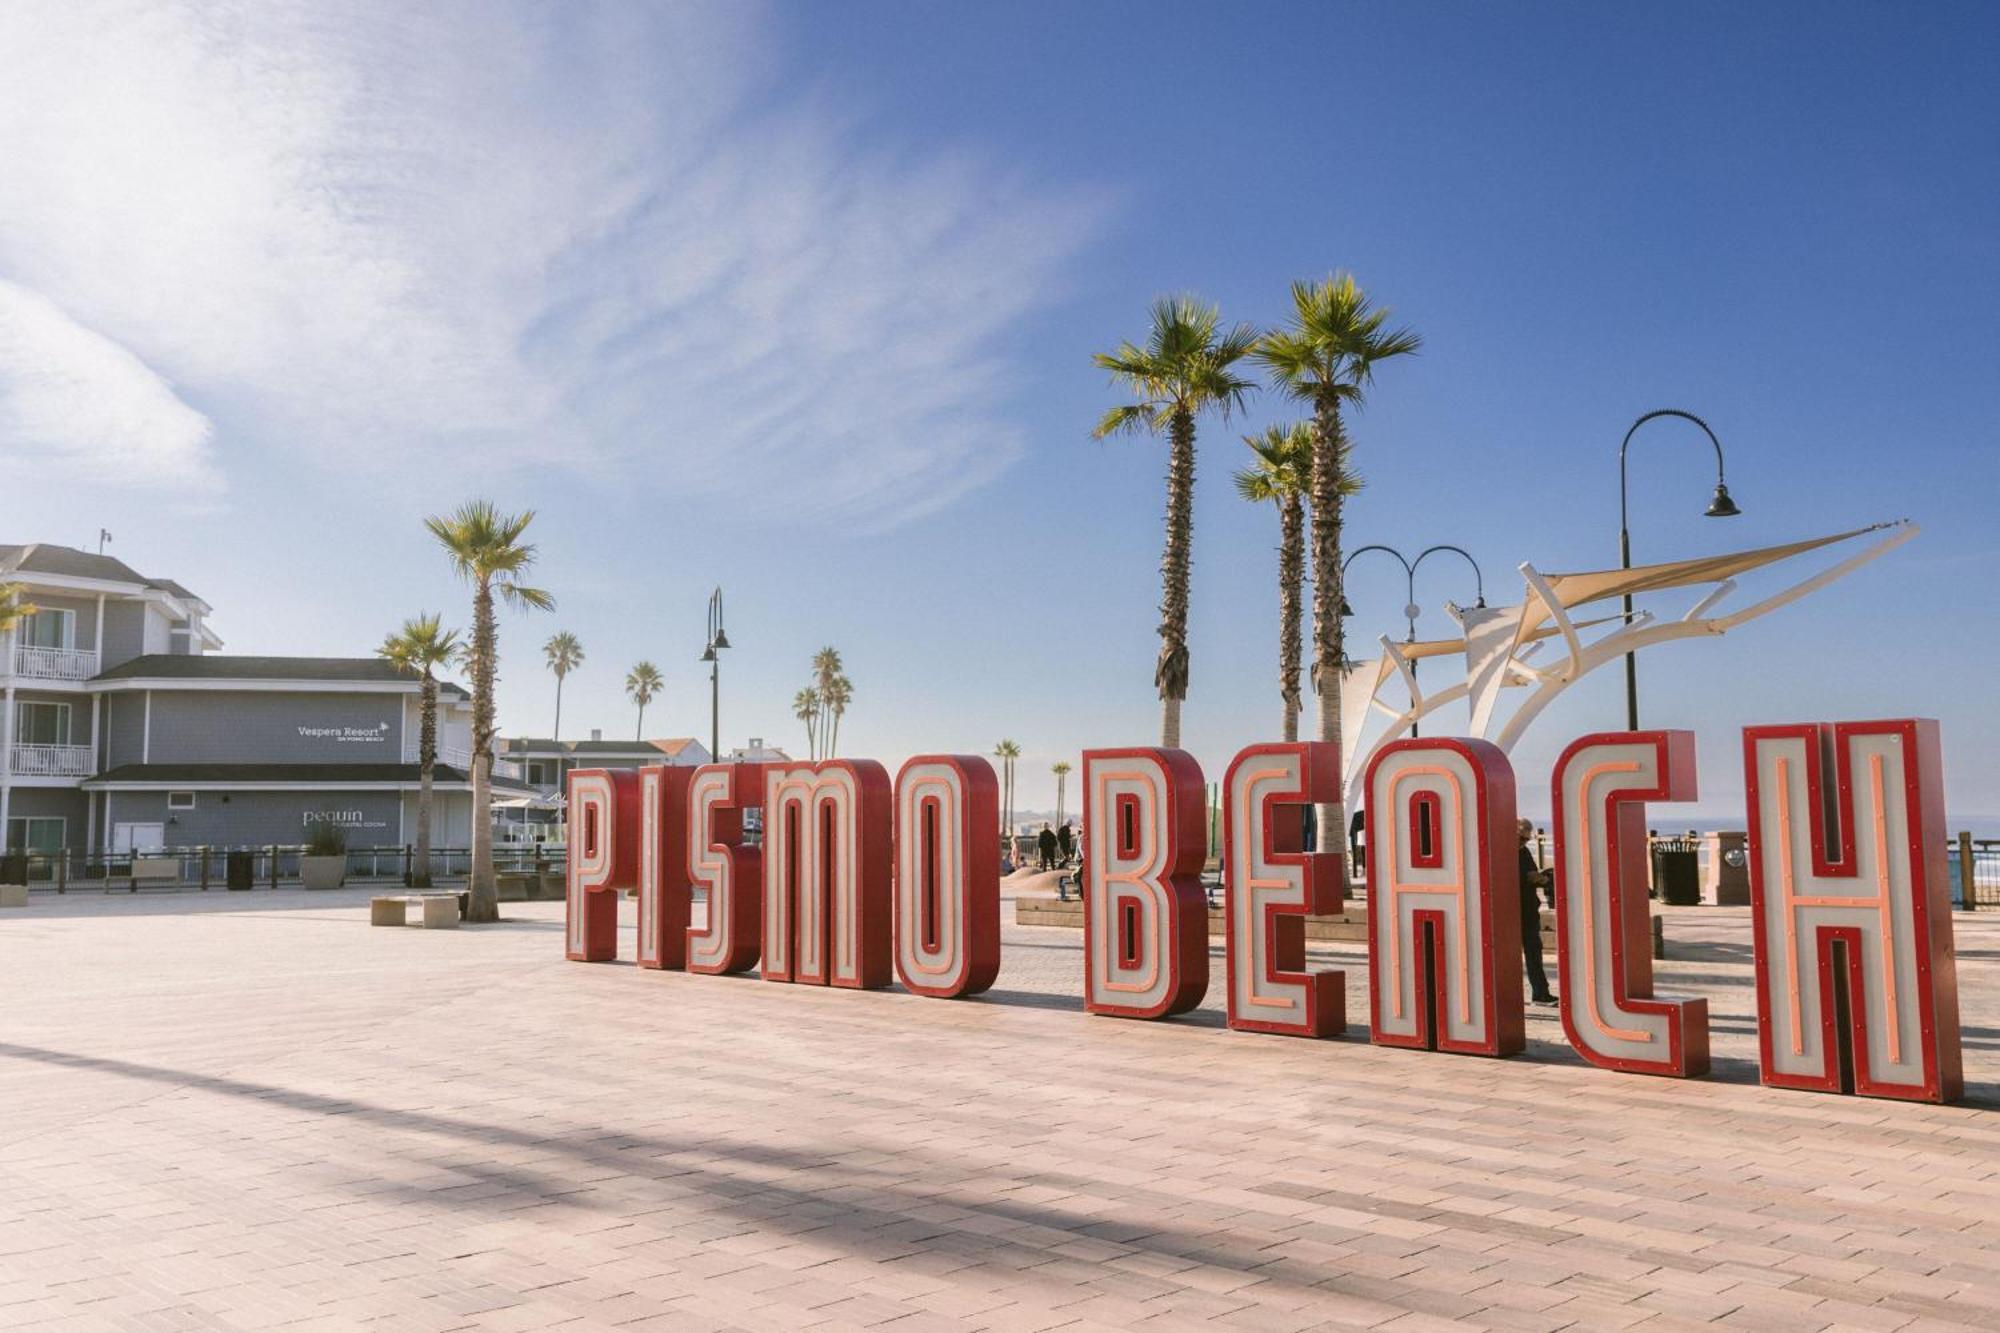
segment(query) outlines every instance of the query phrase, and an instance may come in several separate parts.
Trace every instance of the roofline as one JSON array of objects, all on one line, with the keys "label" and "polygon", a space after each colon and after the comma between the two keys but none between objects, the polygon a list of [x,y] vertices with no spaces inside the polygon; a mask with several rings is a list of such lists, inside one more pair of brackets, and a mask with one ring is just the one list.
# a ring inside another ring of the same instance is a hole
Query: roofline
[{"label": "roofline", "polygon": [[[104,693],[149,690],[171,691],[248,692],[378,693],[416,696],[421,692],[421,680],[351,681],[308,678],[230,677],[99,677],[82,683],[92,692]],[[459,698],[440,688],[440,702],[459,702]]]}]

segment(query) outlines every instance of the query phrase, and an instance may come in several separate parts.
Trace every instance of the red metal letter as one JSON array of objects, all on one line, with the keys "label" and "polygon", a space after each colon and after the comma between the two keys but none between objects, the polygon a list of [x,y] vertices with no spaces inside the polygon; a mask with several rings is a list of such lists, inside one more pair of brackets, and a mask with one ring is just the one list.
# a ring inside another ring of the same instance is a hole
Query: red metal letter
[{"label": "red metal letter", "polygon": [[1304,917],[1339,912],[1345,901],[1343,858],[1339,851],[1303,852],[1304,814],[1308,805],[1340,792],[1339,746],[1329,742],[1257,744],[1243,750],[1228,768],[1223,789],[1223,867],[1226,890],[1228,1025],[1236,1029],[1315,1037],[1338,1035],[1345,1027],[1345,980],[1341,970],[1305,971]]},{"label": "red metal letter", "polygon": [[1525,1045],[1521,990],[1518,864],[1514,849],[1515,795],[1512,770],[1501,750],[1480,739],[1424,739],[1396,741],[1380,749],[1366,773],[1371,1036],[1379,1044],[1498,1056],[1518,1053]]},{"label": "red metal letter", "polygon": [[653,765],[639,770],[640,828],[638,850],[638,965],[643,968],[680,970],[686,967],[692,896],[688,856],[688,796],[695,769],[683,767]]},{"label": "red metal letter", "polygon": [[574,961],[611,961],[617,957],[617,895],[636,884],[639,809],[636,772],[614,770],[574,770],[568,776],[569,835],[567,852],[565,957]]},{"label": "red metal letter", "polygon": [[1185,751],[1155,748],[1086,751],[1083,756],[1084,820],[1087,833],[1085,888],[1085,1005],[1088,1012],[1134,1018],[1159,1018],[1186,1011],[1200,1004],[1208,984],[1207,913],[1199,878],[1205,850],[1204,789],[1200,766]]},{"label": "red metal letter", "polygon": [[1588,735],[1572,743],[1557,761],[1550,786],[1554,803],[1554,864],[1562,1024],[1574,1048],[1589,1062],[1608,1069],[1680,1077],[1702,1075],[1710,1069],[1706,999],[1657,997],[1653,991],[1645,813],[1647,800],[1688,801],[1697,797],[1694,733],[1662,730]]},{"label": "red metal letter", "polygon": [[980,993],[992,986],[1000,966],[999,811],[997,783],[991,766],[981,757],[924,754],[907,761],[896,778],[895,966],[898,977],[912,993],[944,999]]},{"label": "red metal letter", "polygon": [[1942,766],[1936,722],[1909,720],[1751,727],[1744,734],[1761,1073],[1766,1085],[1935,1102],[1956,1101],[1963,1089],[1954,947],[1946,873]]},{"label": "red metal letter", "polygon": [[891,914],[891,788],[885,768],[871,760],[832,760],[790,767],[771,765],[766,771],[763,917],[764,979],[857,988],[887,987],[892,977]]},{"label": "red metal letter", "polygon": [[761,877],[761,850],[742,845],[744,810],[759,807],[763,798],[763,764],[712,764],[698,767],[691,778],[687,800],[688,838],[688,873],[691,884],[706,891],[706,919],[703,927],[688,929],[687,971],[700,974],[724,974],[744,972],[757,964],[760,950],[759,888]]}]

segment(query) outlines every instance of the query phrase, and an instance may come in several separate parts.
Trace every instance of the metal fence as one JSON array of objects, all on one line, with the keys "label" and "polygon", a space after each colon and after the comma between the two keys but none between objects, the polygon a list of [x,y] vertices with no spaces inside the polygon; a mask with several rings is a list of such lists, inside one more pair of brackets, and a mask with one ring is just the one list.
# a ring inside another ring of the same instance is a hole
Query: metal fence
[{"label": "metal fence", "polygon": [[[269,889],[300,886],[305,848],[296,844],[228,847],[182,847],[131,852],[68,849],[58,852],[16,852],[0,858],[0,883],[27,883],[31,893],[136,892],[152,890]],[[343,882],[353,885],[410,884],[417,862],[414,846],[349,847]],[[565,866],[565,847],[544,843],[494,847],[493,860],[499,874],[545,873]],[[470,876],[471,852],[469,847],[432,848],[430,860],[432,882],[439,887],[462,882]]]}]

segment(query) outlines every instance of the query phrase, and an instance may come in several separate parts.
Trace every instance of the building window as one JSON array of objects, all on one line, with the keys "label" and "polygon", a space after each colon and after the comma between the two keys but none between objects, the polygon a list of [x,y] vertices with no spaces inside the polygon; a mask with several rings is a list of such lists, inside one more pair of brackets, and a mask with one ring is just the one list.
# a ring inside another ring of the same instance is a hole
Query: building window
[{"label": "building window", "polygon": [[66,839],[66,819],[59,817],[13,817],[8,820],[7,835],[7,848],[10,853],[56,853],[63,850]]},{"label": "building window", "polygon": [[42,609],[23,619],[18,626],[18,642],[20,646],[56,649],[71,649],[74,645],[74,611],[60,609]]},{"label": "building window", "polygon": [[559,760],[530,760],[527,765],[527,781],[531,786],[552,787],[559,785]]},{"label": "building window", "polygon": [[17,702],[15,743],[20,744],[51,745],[70,745],[70,704],[64,703],[22,701]]},{"label": "building window", "polygon": [[196,806],[196,796],[194,792],[168,792],[167,805],[170,810],[193,810]]}]

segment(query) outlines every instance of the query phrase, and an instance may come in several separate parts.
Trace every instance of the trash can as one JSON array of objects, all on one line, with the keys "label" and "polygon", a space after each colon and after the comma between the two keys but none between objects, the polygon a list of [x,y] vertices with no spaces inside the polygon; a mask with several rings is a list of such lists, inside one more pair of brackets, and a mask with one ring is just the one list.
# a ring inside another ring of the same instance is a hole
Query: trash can
[{"label": "trash can", "polygon": [[253,852],[232,849],[226,853],[226,886],[229,891],[250,891],[254,886],[254,863]]},{"label": "trash can", "polygon": [[1652,842],[1652,882],[1655,895],[1664,904],[1680,906],[1698,905],[1700,901],[1699,867],[1696,842],[1690,838],[1659,838]]}]

